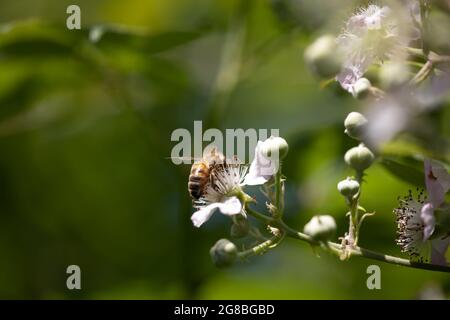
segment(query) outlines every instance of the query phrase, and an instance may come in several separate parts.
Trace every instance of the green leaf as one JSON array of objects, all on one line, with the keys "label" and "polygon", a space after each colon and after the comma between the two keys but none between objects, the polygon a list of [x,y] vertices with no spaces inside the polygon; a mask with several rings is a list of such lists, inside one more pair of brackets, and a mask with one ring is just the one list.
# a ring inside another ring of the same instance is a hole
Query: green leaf
[{"label": "green leaf", "polygon": [[38,55],[44,55],[48,56],[55,55],[66,55],[76,49],[77,45],[83,39],[83,32],[79,31],[70,31],[60,26],[38,20],[26,20],[0,25],[0,50],[3,56],[15,58],[19,56],[24,56],[28,58]]},{"label": "green leaf", "polygon": [[424,179],[423,162],[417,159],[410,157],[385,157],[387,156],[381,158],[381,164],[392,174],[402,180],[413,185],[420,187],[424,187]]},{"label": "green leaf", "polygon": [[175,32],[171,31],[158,34],[151,34],[145,29],[132,28],[121,26],[108,26],[95,26],[90,29],[89,34],[89,40],[94,43],[99,47],[103,49],[107,49],[113,47],[121,48],[126,47],[127,49],[143,51],[149,54],[154,54],[168,50],[190,42],[200,37],[203,33],[199,32]]}]

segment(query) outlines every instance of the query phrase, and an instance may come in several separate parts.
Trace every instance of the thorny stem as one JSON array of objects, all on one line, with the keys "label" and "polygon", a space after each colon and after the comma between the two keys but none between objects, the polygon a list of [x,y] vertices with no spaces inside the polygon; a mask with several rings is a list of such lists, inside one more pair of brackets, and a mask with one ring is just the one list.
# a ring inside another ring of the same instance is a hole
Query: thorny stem
[{"label": "thorny stem", "polygon": [[[356,246],[346,249],[349,250],[352,256],[357,256],[369,259],[411,268],[450,273],[450,266],[444,266],[411,261],[407,259],[401,258],[380,253]],[[320,244],[307,235],[294,229],[289,226],[281,219],[275,219],[255,211],[247,206],[246,207],[246,211],[251,215],[260,220],[266,224],[277,228],[284,232],[286,236],[309,243],[316,246]],[[327,242],[326,245],[330,252],[339,256],[343,253],[341,245],[334,242]]]},{"label": "thorny stem", "polygon": [[352,246],[356,246],[358,242],[360,225],[362,221],[359,221],[359,200],[361,193],[362,186],[364,174],[364,171],[356,170],[356,179],[358,182],[360,187],[358,192],[348,204],[350,210],[348,214],[349,214],[349,231],[348,233],[349,241],[348,245]]},{"label": "thorny stem", "polygon": [[433,62],[430,60],[428,60],[418,72],[411,80],[411,84],[415,84],[415,85],[419,84],[425,80],[431,73],[433,69]]},{"label": "thorny stem", "polygon": [[280,235],[282,236],[274,236],[271,238],[247,250],[239,252],[238,256],[240,259],[244,259],[248,257],[257,255],[261,255],[268,251],[270,249],[278,245],[284,237],[284,235]]}]

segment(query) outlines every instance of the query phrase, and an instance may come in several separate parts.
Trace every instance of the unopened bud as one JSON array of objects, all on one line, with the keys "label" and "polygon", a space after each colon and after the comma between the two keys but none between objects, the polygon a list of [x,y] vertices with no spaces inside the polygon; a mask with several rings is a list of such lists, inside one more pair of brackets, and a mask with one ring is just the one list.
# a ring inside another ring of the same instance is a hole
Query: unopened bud
[{"label": "unopened bud", "polygon": [[345,130],[344,132],[350,137],[358,140],[362,140],[367,129],[368,121],[361,113],[356,112],[353,112],[349,113],[344,122]]},{"label": "unopened bud", "polygon": [[305,61],[311,71],[318,76],[324,78],[329,78],[334,76],[340,71],[342,62],[341,57],[338,53],[336,39],[333,35],[324,35],[314,41],[305,51],[304,55]]},{"label": "unopened bud", "polygon": [[232,238],[240,238],[244,237],[248,235],[250,229],[250,225],[247,219],[244,218],[240,215],[239,216],[243,218],[238,218],[233,222],[233,223],[230,230],[230,234]]},{"label": "unopened bud", "polygon": [[335,234],[337,226],[335,221],[333,217],[329,215],[319,215],[313,217],[304,227],[304,233],[308,235],[317,241],[322,241],[324,242],[330,240]]},{"label": "unopened bud", "polygon": [[355,180],[349,177],[348,178],[339,182],[337,186],[338,191],[349,201],[351,201],[355,195],[359,192],[360,185],[359,185],[358,181]]},{"label": "unopened bud", "polygon": [[[262,154],[267,158],[275,160],[280,160],[286,157],[287,154],[289,149],[288,145],[285,139],[278,137],[271,136],[263,142],[262,149]],[[278,154],[278,159],[272,159],[277,156]]]},{"label": "unopened bud", "polygon": [[355,147],[349,149],[346,153],[344,157],[345,162],[351,167],[357,171],[362,172],[368,168],[369,168],[375,158],[373,153],[362,143]]},{"label": "unopened bud", "polygon": [[361,78],[357,80],[353,87],[353,96],[359,99],[364,98],[370,93],[371,84],[369,80],[366,78]]},{"label": "unopened bud", "polygon": [[216,266],[220,268],[224,267],[228,267],[232,265],[236,261],[238,253],[237,247],[233,243],[227,239],[219,239],[215,244],[210,250],[211,259]]}]

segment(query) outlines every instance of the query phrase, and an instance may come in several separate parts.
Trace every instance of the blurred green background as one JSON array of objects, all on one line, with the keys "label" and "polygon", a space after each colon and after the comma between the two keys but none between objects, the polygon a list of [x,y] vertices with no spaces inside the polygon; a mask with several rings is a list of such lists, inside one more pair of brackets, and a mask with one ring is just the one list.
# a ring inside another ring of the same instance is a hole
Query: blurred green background
[{"label": "blurred green background", "polygon": [[[193,129],[193,120],[203,120],[203,128],[278,128],[291,147],[284,166],[287,179],[286,220],[299,230],[316,213],[329,213],[336,218],[341,236],[347,227],[345,203],[336,190],[337,182],[351,173],[344,164],[343,153],[356,143],[343,134],[343,121],[347,113],[359,107],[359,103],[337,89],[322,90],[303,64],[303,50],[316,36],[326,31],[338,32],[345,18],[358,2],[350,1],[343,7],[340,1],[199,0],[171,1],[118,0],[80,1],[82,30],[69,31],[66,27],[66,7],[74,1],[17,0],[0,4],[0,298],[73,299],[142,299],[409,299],[417,297],[420,291],[431,286],[450,294],[450,279],[446,274],[414,270],[356,258],[344,263],[326,254],[316,257],[308,245],[288,239],[275,250],[225,270],[216,269],[211,262],[208,251],[218,238],[229,237],[230,220],[218,214],[200,229],[194,229],[190,220],[192,209],[186,185],[190,166],[175,166],[168,158],[175,143],[169,140],[175,128]],[[362,228],[361,246],[396,255],[401,254],[394,242],[396,226],[393,211],[398,197],[414,186],[395,178],[378,163],[369,169],[362,202],[365,207],[378,212]],[[72,264],[80,265],[82,272],[82,291],[66,289],[66,267]],[[366,267],[378,263],[382,273],[382,289],[370,291],[366,286]],[[449,135],[448,108],[444,116],[437,119],[442,135]]]}]

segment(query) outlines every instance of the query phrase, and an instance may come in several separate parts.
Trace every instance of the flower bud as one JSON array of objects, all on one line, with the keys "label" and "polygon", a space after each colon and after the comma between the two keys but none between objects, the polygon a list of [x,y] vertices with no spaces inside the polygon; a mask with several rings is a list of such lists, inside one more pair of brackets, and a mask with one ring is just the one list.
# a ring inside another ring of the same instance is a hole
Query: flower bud
[{"label": "flower bud", "polygon": [[305,51],[304,55],[305,61],[311,71],[318,76],[324,78],[329,78],[334,76],[340,71],[341,67],[341,59],[337,49],[337,45],[335,37],[331,35],[324,35],[314,41]]},{"label": "flower bud", "polygon": [[359,99],[364,98],[368,95],[370,91],[371,85],[370,81],[366,78],[361,78],[357,80],[353,87],[353,96]]},{"label": "flower bud", "polygon": [[[280,160],[286,157],[287,154],[289,149],[288,145],[285,139],[278,137],[271,136],[263,142],[262,149],[262,154],[267,158],[274,160]],[[277,159],[272,159],[277,156],[278,155]]]},{"label": "flower bud", "polygon": [[317,241],[327,241],[331,239],[334,235],[336,231],[337,226],[335,221],[333,217],[329,215],[319,215],[313,217],[304,227],[304,233],[308,235]]},{"label": "flower bud", "polygon": [[215,244],[210,250],[211,259],[216,266],[220,268],[224,267],[228,267],[232,265],[236,261],[238,253],[237,247],[233,243],[227,239],[219,239]]},{"label": "flower bud", "polygon": [[351,167],[357,171],[362,173],[365,169],[369,168],[375,158],[373,153],[362,143],[355,147],[349,149],[346,153],[344,157],[345,162]]},{"label": "flower bud", "polygon": [[351,201],[355,195],[359,192],[360,185],[357,181],[349,177],[347,177],[347,179],[340,181],[337,186],[338,191],[347,199]]},{"label": "flower bud", "polygon": [[232,238],[240,238],[244,237],[248,234],[250,229],[250,225],[247,219],[243,218],[237,218],[234,222],[231,227],[230,234]]},{"label": "flower bud", "polygon": [[344,132],[349,136],[354,139],[361,140],[363,137],[367,128],[368,122],[368,120],[361,114],[357,112],[353,112],[349,113],[344,122],[345,130]]}]

